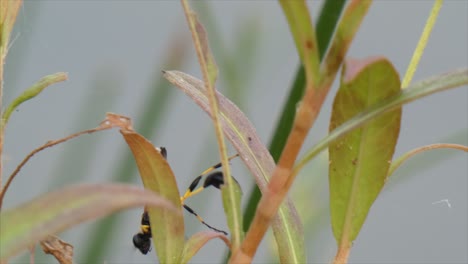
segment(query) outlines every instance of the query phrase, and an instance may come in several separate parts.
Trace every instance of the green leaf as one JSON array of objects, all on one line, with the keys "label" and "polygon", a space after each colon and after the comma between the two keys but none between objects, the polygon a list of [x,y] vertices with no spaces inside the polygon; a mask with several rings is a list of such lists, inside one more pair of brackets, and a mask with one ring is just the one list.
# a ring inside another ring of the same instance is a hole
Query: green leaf
[{"label": "green leaf", "polygon": [[63,188],[57,191],[51,192],[19,206],[0,213],[0,262],[6,262],[10,257],[14,256],[45,237],[50,234],[55,234],[70,228],[85,221],[99,218],[109,214],[126,208],[146,205],[161,208],[174,212],[176,209],[170,202],[160,196],[146,190],[128,185],[118,184],[99,184],[95,185],[82,185]]},{"label": "green leaf", "polygon": [[51,85],[55,83],[67,80],[68,77],[66,73],[60,72],[54,74],[48,75],[42,78],[37,82],[33,85],[24,91],[21,95],[14,99],[12,103],[5,110],[2,115],[1,125],[0,126],[3,127],[7,124],[10,116],[17,107],[24,102],[31,99],[35,97],[40,93],[46,88]]},{"label": "green leaf", "polygon": [[[305,88],[305,75],[304,68],[301,64],[298,68],[294,82],[291,88],[287,99],[283,107],[282,113],[276,126],[275,132],[271,140],[269,149],[273,159],[277,162],[284,148],[288,136],[291,130],[296,111],[296,107],[303,95]],[[320,60],[322,58],[328,46],[336,24],[346,1],[342,0],[329,0],[324,3],[317,24],[317,40],[319,47]],[[257,186],[255,185],[248,200],[244,215],[244,228],[248,228],[253,219],[254,214],[261,195]]]},{"label": "green leaf", "polygon": [[[242,225],[243,224],[240,212],[242,211],[240,207],[243,193],[241,188],[239,184],[234,180],[230,188],[233,190],[233,197],[228,199],[223,197],[223,207],[225,208],[229,230],[233,230],[240,229],[237,232],[239,237],[238,239],[239,245],[242,240],[244,236]],[[224,183],[221,187],[222,194],[226,193],[227,186]]]},{"label": "green leaf", "polygon": [[377,103],[358,114],[335,129],[327,136],[321,140],[304,155],[297,163],[292,174],[297,174],[307,163],[323,150],[328,147],[329,144],[341,138],[355,129],[365,124],[373,119],[398,108],[403,105],[432,94],[454,88],[460,87],[464,85],[468,85],[468,69],[461,69],[431,77],[410,86],[402,91],[398,94],[381,102]]},{"label": "green leaf", "polygon": [[[348,248],[355,239],[361,228],[373,203],[384,185],[390,163],[393,156],[399,133],[401,117],[401,108],[374,119],[363,126],[349,133],[329,146],[329,171],[331,222],[334,235],[340,248]],[[398,74],[389,61],[383,58],[372,58],[361,61],[353,60],[347,61],[344,69],[340,87],[334,101],[329,131],[333,131],[337,127],[369,107],[400,92],[400,82]]]},{"label": "green leaf", "polygon": [[[230,101],[221,94],[217,93],[220,110],[220,121],[226,136],[235,148],[254,177],[261,191],[265,189],[269,178],[275,167],[275,164],[270,154],[258,136],[252,124],[242,112]],[[305,262],[302,227],[296,211],[289,198],[282,205],[273,221],[273,229],[279,252],[283,259],[297,263]],[[206,112],[211,115],[210,107],[208,102],[207,93],[203,82],[187,74],[176,71],[166,71],[163,76],[170,82],[179,88],[190,97]]]},{"label": "green leaf", "polygon": [[279,0],[280,4],[287,19],[292,35],[294,39],[299,56],[305,68],[307,79],[311,78],[315,78],[315,82],[317,81],[319,74],[319,66],[320,64],[318,46],[315,34],[315,30],[312,23],[306,1],[301,1]]},{"label": "green leaf", "polygon": [[186,243],[182,254],[181,261],[182,264],[187,263],[206,243],[212,239],[216,238],[220,238],[229,248],[231,247],[229,239],[224,235],[218,232],[210,231],[203,231],[197,233],[191,237],[190,238]]},{"label": "green leaf", "polygon": [[150,208],[148,210],[150,221],[153,240],[160,263],[176,263],[179,261],[184,244],[184,223],[181,204],[180,203],[180,196],[174,175],[169,165],[166,160],[156,148],[146,139],[140,135],[132,131],[121,130],[122,135],[130,148],[137,164],[144,187],[158,194],[169,201],[172,205],[179,209],[177,214],[170,210],[157,210]]}]

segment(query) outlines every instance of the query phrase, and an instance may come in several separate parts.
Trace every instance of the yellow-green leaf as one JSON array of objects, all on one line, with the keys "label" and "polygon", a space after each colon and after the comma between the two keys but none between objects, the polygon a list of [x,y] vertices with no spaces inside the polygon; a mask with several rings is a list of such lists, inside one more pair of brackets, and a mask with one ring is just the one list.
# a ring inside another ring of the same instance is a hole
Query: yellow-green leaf
[{"label": "yellow-green leaf", "polygon": [[[400,129],[401,107],[371,121],[329,145],[329,162],[330,198],[332,230],[340,248],[349,248],[352,242],[358,234],[366,218],[370,208],[383,187],[397,141]],[[370,58],[363,60],[348,60],[343,71],[340,88],[334,100],[330,128],[330,132],[372,105],[396,95],[400,92],[400,82],[398,74],[390,62],[383,58]]]},{"label": "yellow-green leaf", "polygon": [[[244,236],[242,219],[238,216],[241,209],[242,190],[240,185],[233,179],[231,188],[233,192],[233,196],[228,198],[222,197],[223,202],[223,206],[226,212],[226,217],[229,230],[233,230],[240,229],[237,231],[238,235],[236,241],[233,241],[233,245],[235,246],[234,242],[236,242],[240,244]],[[226,190],[227,187],[224,183],[221,187],[222,194],[227,193]],[[230,235],[233,236],[233,234]]]},{"label": "yellow-green leaf", "polygon": [[116,211],[131,207],[147,205],[153,207],[157,207],[176,212],[176,208],[167,200],[151,192],[132,186],[120,184],[101,184],[97,185],[81,185],[64,188],[57,191],[51,192],[19,206],[0,213],[0,262],[2,263],[50,234],[56,234],[85,221],[99,218]]},{"label": "yellow-green leaf", "polygon": [[166,199],[175,207],[179,209],[177,213],[171,210],[157,210],[150,208],[148,210],[150,221],[153,240],[158,258],[160,263],[175,263],[179,262],[184,244],[184,222],[180,200],[180,196],[174,174],[166,160],[161,154],[149,141],[139,134],[135,132],[126,130],[121,130],[122,135],[130,148],[137,164],[143,184],[145,188],[154,192]]},{"label": "yellow-green leaf", "polygon": [[468,85],[468,69],[458,69],[435,76],[430,77],[418,82],[403,90],[398,94],[387,99],[377,103],[361,112],[332,131],[306,152],[306,153],[296,164],[292,174],[296,174],[309,162],[332,143],[340,139],[352,131],[360,127],[374,119],[394,110],[399,108],[403,105],[433,94],[451,89],[463,87]]},{"label": "yellow-green leaf", "polygon": [[66,73],[62,72],[59,72],[54,74],[48,75],[42,78],[33,85],[24,91],[21,95],[14,99],[6,109],[2,115],[1,126],[4,126],[8,121],[10,116],[17,107],[24,102],[31,99],[35,97],[39,94],[46,88],[51,85],[55,83],[67,80],[68,77]]},{"label": "yellow-green leaf", "polygon": [[319,66],[320,62],[318,48],[314,26],[312,24],[311,18],[306,1],[279,0],[280,4],[287,19],[292,35],[294,39],[299,56],[305,68],[307,78],[318,78],[319,74]]}]

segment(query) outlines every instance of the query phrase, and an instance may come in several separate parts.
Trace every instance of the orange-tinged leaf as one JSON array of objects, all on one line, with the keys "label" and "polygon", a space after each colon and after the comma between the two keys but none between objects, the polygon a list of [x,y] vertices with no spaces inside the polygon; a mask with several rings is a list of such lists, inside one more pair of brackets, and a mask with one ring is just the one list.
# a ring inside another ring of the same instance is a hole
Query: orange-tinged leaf
[{"label": "orange-tinged leaf", "polygon": [[[253,175],[261,191],[267,187],[267,183],[276,165],[268,150],[262,142],[257,134],[255,129],[251,123],[241,110],[228,99],[218,92],[216,93],[219,103],[220,119],[225,135],[236,149],[245,164]],[[281,206],[273,221],[272,225],[276,240],[281,261],[299,263],[305,261],[304,250],[304,237],[301,223],[296,210],[289,198]],[[206,89],[202,81],[194,77],[179,71],[166,71],[163,76],[173,84],[179,88],[185,93],[206,112],[211,115]]]},{"label": "orange-tinged leaf", "polygon": [[153,238],[153,240],[158,258],[160,263],[178,263],[184,244],[184,224],[180,196],[174,175],[169,165],[166,160],[156,148],[144,137],[133,131],[121,130],[122,135],[130,148],[132,152],[136,162],[145,188],[154,192],[168,200],[174,207],[179,208],[177,213],[171,210],[157,210],[150,208],[148,210]]},{"label": "orange-tinged leaf", "polygon": [[195,234],[191,237],[190,238],[185,245],[183,253],[181,258],[181,262],[179,263],[188,263],[188,262],[206,243],[212,239],[216,238],[220,238],[226,245],[226,246],[230,248],[231,246],[229,239],[224,235],[218,232],[210,231],[203,231]]},{"label": "orange-tinged leaf", "polygon": [[[349,248],[352,242],[358,234],[366,218],[370,208],[383,187],[399,134],[401,117],[401,107],[371,121],[329,145],[329,160],[330,200],[332,229],[340,249]],[[360,61],[356,60],[347,61],[343,73],[340,88],[334,100],[330,127],[331,131],[367,108],[379,102],[394,96],[400,92],[400,82],[398,74],[390,62],[383,58],[371,58]]]},{"label": "orange-tinged leaf", "polygon": [[0,263],[28,248],[30,245],[35,243],[51,234],[55,234],[70,228],[82,222],[102,217],[116,211],[131,207],[142,206],[147,205],[152,207],[158,207],[177,212],[176,208],[167,200],[149,191],[129,185],[117,184],[100,184],[96,185],[81,185],[64,188],[57,191],[51,192],[19,206],[0,213]]}]

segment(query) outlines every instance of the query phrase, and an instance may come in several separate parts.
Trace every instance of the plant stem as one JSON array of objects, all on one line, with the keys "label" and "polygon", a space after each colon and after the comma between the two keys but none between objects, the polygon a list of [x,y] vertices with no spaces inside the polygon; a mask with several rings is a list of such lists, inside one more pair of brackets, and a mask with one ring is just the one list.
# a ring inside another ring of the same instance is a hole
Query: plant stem
[{"label": "plant stem", "polygon": [[89,134],[100,131],[105,130],[116,127],[125,128],[131,128],[131,122],[129,118],[121,116],[114,114],[108,113],[106,120],[102,122],[99,126],[95,128],[82,131],[75,133],[63,138],[56,140],[49,141],[43,145],[37,148],[30,152],[16,168],[10,176],[7,181],[5,187],[1,190],[0,195],[0,210],[1,210],[5,194],[12,182],[15,177],[19,172],[24,165],[37,153],[45,149],[56,145],[77,137],[85,134]]},{"label": "plant stem", "polygon": [[340,247],[337,252],[337,254],[334,259],[333,264],[346,264],[348,261],[349,256],[351,247],[351,245],[349,245],[345,247]]},{"label": "plant stem", "polygon": [[[3,107],[2,101],[3,97],[4,71],[4,66],[9,46],[9,41],[12,30],[20,7],[22,3],[22,0],[13,1],[5,0],[1,0],[0,3],[0,112]],[[5,126],[1,124],[3,121],[0,124],[0,189],[2,189],[3,154],[3,148],[4,138]]]},{"label": "plant stem", "polygon": [[[251,226],[241,246],[241,250],[233,255],[230,263],[250,263],[262,239],[281,203],[284,199],[292,184],[295,178],[292,172],[292,168],[309,130],[314,123],[341,63],[372,1],[360,1],[356,0],[349,3],[342,18],[339,23],[337,31],[338,36],[333,39],[331,49],[324,60],[326,66],[324,70],[320,72],[320,76],[316,76],[311,63],[304,63],[306,74],[306,92],[295,117],[292,130],[289,136],[285,147],[268,185],[260,201]],[[306,35],[303,39],[307,39]],[[343,36],[347,38],[342,39]]]},{"label": "plant stem", "polygon": [[461,144],[439,143],[435,143],[437,144],[426,145],[412,150],[404,154],[398,158],[393,161],[390,167],[388,172],[387,179],[393,174],[395,170],[399,168],[403,163],[413,156],[419,153],[430,150],[446,148],[462,150],[463,151],[468,152],[468,146],[460,145]]},{"label": "plant stem", "polygon": [[435,1],[430,14],[427,20],[422,34],[413,54],[412,58],[409,65],[404,78],[402,82],[402,89],[406,88],[410,84],[416,70],[425,48],[433,28],[438,16],[440,10],[444,0],[435,0]]}]

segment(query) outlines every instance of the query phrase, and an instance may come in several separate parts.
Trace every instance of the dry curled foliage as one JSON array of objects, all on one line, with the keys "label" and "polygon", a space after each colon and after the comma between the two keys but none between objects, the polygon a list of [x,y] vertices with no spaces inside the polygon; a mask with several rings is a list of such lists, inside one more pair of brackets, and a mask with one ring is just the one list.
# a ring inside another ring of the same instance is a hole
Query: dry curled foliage
[{"label": "dry curled foliage", "polygon": [[40,242],[41,246],[43,250],[46,254],[50,254],[54,256],[60,264],[73,264],[73,246],[57,237],[52,235],[50,235],[45,239],[41,241]]}]

